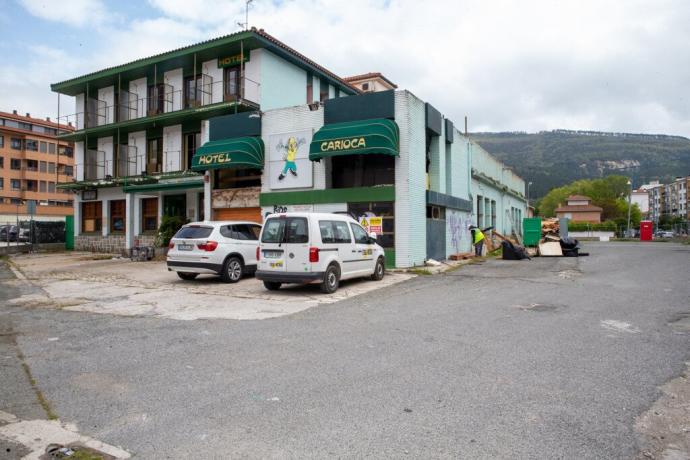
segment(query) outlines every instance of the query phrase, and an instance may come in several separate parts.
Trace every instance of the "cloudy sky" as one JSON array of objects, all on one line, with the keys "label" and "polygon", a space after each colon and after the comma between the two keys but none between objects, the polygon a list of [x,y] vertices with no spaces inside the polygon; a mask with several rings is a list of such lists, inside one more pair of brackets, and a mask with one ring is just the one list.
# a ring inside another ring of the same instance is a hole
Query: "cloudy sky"
[{"label": "cloudy sky", "polygon": [[[380,71],[397,84],[430,102],[459,125],[468,114],[472,131],[536,131],[560,128],[690,135],[690,2],[683,0],[254,0],[250,8],[249,24],[265,30],[341,76]],[[135,59],[237,31],[244,16],[244,0],[0,0],[0,27],[3,32],[0,54],[4,58],[0,73],[0,110],[17,110],[37,116],[56,116],[57,96],[49,91],[49,84]],[[63,106],[74,102],[64,97]]]}]

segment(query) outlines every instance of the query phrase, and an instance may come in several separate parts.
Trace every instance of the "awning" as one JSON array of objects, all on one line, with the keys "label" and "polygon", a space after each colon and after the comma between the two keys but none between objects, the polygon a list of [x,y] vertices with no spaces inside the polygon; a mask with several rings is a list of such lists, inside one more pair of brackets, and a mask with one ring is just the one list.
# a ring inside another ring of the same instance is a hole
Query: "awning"
[{"label": "awning", "polygon": [[192,162],[192,170],[197,171],[201,171],[213,169],[245,167],[262,169],[264,164],[264,144],[261,138],[257,137],[242,137],[208,142],[198,148]]},{"label": "awning", "polygon": [[123,187],[123,192],[128,193],[136,193],[153,192],[173,190],[184,190],[204,187],[203,178],[196,178],[192,180],[161,182],[137,185],[127,185]]},{"label": "awning", "polygon": [[345,155],[368,154],[382,154],[394,156],[399,156],[399,129],[395,121],[387,119],[369,119],[325,125],[314,134],[310,147],[309,159],[316,162],[322,158]]}]

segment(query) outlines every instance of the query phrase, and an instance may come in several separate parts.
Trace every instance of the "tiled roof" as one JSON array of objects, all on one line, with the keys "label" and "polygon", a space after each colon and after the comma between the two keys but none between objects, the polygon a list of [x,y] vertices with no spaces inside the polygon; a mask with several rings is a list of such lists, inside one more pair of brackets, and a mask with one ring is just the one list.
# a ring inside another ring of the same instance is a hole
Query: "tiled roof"
[{"label": "tiled roof", "polygon": [[346,82],[353,82],[363,80],[376,78],[380,78],[395,88],[399,87],[379,72],[370,72],[364,74],[347,77],[343,78]]},{"label": "tiled roof", "polygon": [[591,198],[583,195],[572,195],[567,198],[568,201],[574,200],[572,201],[591,201]]}]

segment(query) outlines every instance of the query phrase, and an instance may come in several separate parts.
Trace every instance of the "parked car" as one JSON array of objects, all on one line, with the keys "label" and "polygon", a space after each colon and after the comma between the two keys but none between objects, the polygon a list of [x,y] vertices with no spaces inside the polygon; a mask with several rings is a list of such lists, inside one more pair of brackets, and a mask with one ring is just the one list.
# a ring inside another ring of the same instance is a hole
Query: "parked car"
[{"label": "parked car", "polygon": [[0,242],[16,242],[18,238],[18,227],[15,225],[4,225],[0,227]]},{"label": "parked car", "polygon": [[658,232],[657,233],[657,237],[664,238],[672,238],[675,236],[673,231],[660,231]]},{"label": "parked car", "polygon": [[374,234],[369,235],[359,223],[347,215],[320,213],[286,213],[269,215],[266,219],[262,231],[257,258],[259,262],[256,278],[262,280],[268,290],[278,290],[283,283],[320,283],[322,292],[331,293],[336,291],[341,280],[368,276],[375,280],[383,279],[385,271],[384,249],[376,243]]},{"label": "parked car", "polygon": [[258,240],[262,226],[254,222],[240,221],[204,221],[184,225],[174,236],[170,241],[167,256],[167,266],[169,271],[175,271],[182,280],[193,280],[200,274],[218,274],[224,282],[234,283],[238,281],[245,275],[256,271],[257,263]]}]

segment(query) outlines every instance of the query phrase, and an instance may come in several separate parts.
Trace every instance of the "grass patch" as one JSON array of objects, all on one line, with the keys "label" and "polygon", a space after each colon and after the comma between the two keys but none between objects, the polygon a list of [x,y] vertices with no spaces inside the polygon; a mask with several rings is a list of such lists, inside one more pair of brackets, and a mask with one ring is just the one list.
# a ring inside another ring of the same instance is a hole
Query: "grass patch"
[{"label": "grass patch", "polygon": [[418,275],[430,275],[434,274],[429,270],[424,268],[413,268],[407,271],[409,272]]}]

